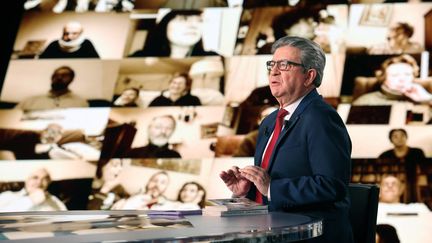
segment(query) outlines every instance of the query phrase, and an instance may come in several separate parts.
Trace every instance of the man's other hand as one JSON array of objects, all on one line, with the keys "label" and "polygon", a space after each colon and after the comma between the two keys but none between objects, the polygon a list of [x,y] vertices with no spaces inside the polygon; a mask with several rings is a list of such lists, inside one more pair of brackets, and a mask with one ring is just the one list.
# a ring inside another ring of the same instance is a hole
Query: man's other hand
[{"label": "man's other hand", "polygon": [[246,166],[246,167],[240,170],[241,176],[247,179],[253,183],[254,183],[257,189],[258,190],[259,190],[262,195],[267,196],[270,183],[270,177],[266,170],[260,167],[256,166]]},{"label": "man's other hand", "polygon": [[230,169],[226,171],[222,171],[219,175],[226,185],[233,193],[234,195],[238,197],[242,197],[246,196],[249,190],[251,185],[251,181],[250,181],[241,175],[239,168],[236,166],[234,166]]}]

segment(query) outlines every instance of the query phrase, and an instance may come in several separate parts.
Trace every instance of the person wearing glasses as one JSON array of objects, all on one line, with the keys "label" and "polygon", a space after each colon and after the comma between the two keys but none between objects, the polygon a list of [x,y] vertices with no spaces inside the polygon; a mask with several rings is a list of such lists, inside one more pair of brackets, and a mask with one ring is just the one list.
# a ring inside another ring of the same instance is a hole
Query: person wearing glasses
[{"label": "person wearing glasses", "polygon": [[325,62],[325,54],[321,47],[313,41],[300,37],[287,36],[281,38],[274,43],[272,47],[273,59],[267,62],[268,76],[271,92],[279,104],[279,109],[273,112],[264,119],[260,125],[255,154],[255,165],[242,168],[234,166],[227,170],[220,173],[220,177],[231,191],[235,197],[246,197],[269,206],[270,211],[296,212],[323,219],[323,234],[307,242],[353,242],[353,237],[349,219],[350,201],[348,191],[348,184],[350,180],[351,162],[351,141],[344,123],[334,108],[327,104],[317,90],[321,84]]}]

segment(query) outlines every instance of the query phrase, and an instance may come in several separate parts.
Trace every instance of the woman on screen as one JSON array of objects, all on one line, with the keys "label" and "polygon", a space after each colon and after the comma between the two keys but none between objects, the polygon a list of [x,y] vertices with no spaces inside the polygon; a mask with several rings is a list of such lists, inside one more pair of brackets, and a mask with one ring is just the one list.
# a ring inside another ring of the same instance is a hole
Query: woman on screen
[{"label": "woman on screen", "polygon": [[190,56],[198,56],[217,55],[217,53],[204,50],[202,38],[203,30],[202,10],[172,10],[165,15],[155,27],[154,29],[150,30],[143,49],[132,54],[131,57],[159,56],[167,56],[173,58],[184,58]]},{"label": "woman on screen", "polygon": [[399,102],[427,103],[432,104],[432,94],[427,91],[422,85],[415,80],[419,73],[419,67],[415,59],[411,56],[407,54],[391,57],[385,60],[382,64],[380,70],[376,71],[376,76],[378,83],[380,86],[378,91],[373,91],[362,95],[353,101],[353,105],[390,105]]},{"label": "woman on screen", "polygon": [[197,106],[201,105],[200,99],[198,97],[191,94],[192,79],[190,78],[188,74],[184,73],[176,73],[170,81],[169,86],[167,90],[162,91],[161,95],[155,98],[148,106]]}]

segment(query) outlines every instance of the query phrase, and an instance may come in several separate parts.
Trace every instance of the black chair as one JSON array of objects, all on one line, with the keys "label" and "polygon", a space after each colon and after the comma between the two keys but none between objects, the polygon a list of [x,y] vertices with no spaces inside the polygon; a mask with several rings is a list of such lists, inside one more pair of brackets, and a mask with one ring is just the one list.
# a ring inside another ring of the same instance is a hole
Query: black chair
[{"label": "black chair", "polygon": [[379,187],[374,184],[358,184],[350,183],[349,190],[351,202],[350,215],[350,219],[354,237],[354,243],[375,243],[376,224],[379,196]]}]

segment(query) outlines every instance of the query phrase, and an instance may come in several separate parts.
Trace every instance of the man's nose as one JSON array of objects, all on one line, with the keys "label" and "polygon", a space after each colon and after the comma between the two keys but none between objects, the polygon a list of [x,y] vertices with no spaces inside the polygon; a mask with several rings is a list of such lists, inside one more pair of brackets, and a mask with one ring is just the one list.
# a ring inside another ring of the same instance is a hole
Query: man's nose
[{"label": "man's nose", "polygon": [[268,71],[269,75],[275,75],[280,74],[280,72],[278,68],[277,69],[277,65],[274,65],[273,68],[272,66],[270,71]]},{"label": "man's nose", "polygon": [[164,136],[168,137],[169,133],[169,129],[164,129],[163,128],[162,133]]}]

